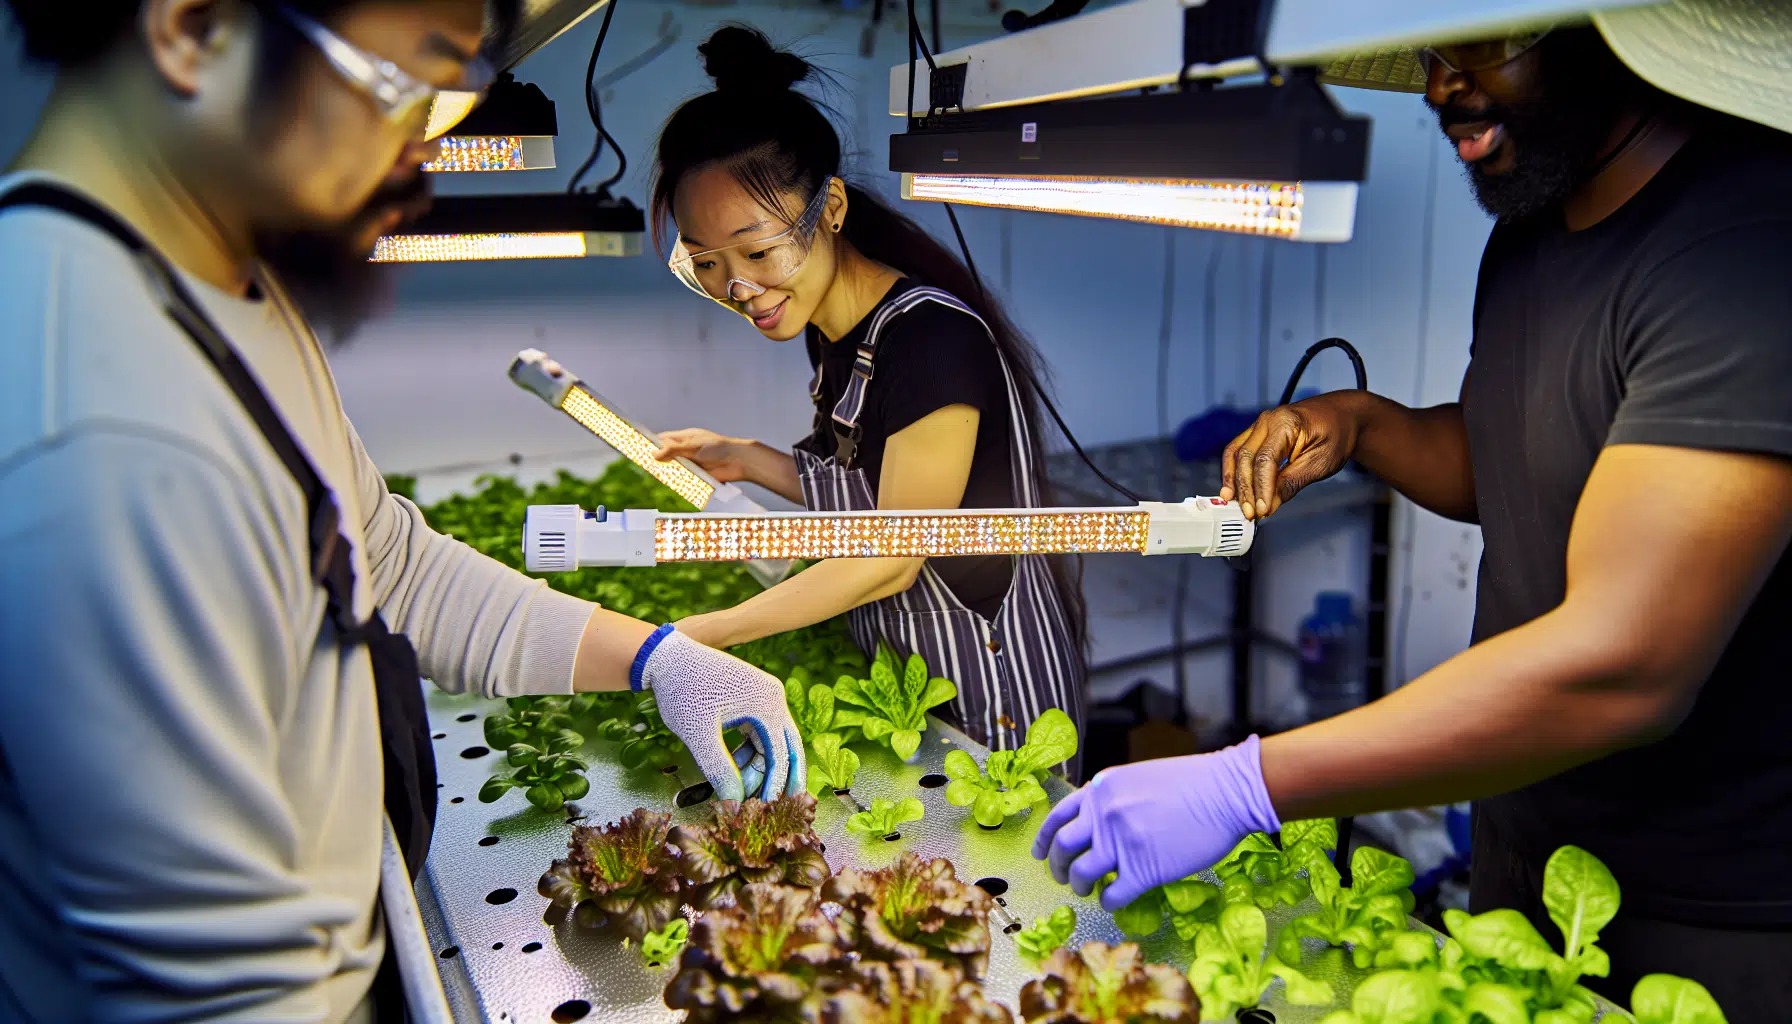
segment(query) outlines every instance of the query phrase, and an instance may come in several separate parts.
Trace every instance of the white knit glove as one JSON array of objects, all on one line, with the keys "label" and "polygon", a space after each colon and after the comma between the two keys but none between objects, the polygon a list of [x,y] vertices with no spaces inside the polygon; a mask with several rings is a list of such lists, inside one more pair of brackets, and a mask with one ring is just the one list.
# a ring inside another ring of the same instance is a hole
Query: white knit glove
[{"label": "white knit glove", "polygon": [[[805,791],[807,778],[802,740],[787,705],[782,685],[771,675],[728,654],[712,649],[665,625],[646,641],[636,656],[630,677],[633,689],[654,691],[662,720],[685,744],[719,799],[741,800],[750,784],[764,800]],[[731,757],[722,739],[724,729],[739,728],[754,751],[744,783],[738,762],[747,762],[745,746],[740,758]]]}]

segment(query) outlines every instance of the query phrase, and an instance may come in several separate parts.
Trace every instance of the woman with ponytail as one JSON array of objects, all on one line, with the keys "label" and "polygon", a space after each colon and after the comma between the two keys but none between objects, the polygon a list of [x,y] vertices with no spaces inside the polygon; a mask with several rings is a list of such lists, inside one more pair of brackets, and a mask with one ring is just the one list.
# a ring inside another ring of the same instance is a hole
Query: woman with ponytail
[{"label": "woman with ponytail", "polygon": [[[729,26],[698,47],[716,89],[682,105],[669,120],[659,141],[651,210],[657,241],[676,226],[669,266],[694,291],[739,313],[771,341],[804,340],[814,372],[815,427],[791,452],[697,428],[666,432],[660,458],[687,457],[723,481],[751,481],[814,510],[1035,507],[1047,504],[1039,414],[1039,370],[1037,354],[963,264],[915,223],[842,177],[840,139],[828,117],[794,86],[817,75],[816,69],[749,28]],[[722,648],[847,613],[856,639],[869,656],[885,642],[903,656],[918,654],[959,687],[944,716],[991,749],[1013,749],[1038,714],[1057,706],[1082,725],[1086,670],[1083,605],[1076,562],[1033,555],[921,559],[839,559],[822,562],[736,607],[685,619],[676,627],[704,643]]]}]

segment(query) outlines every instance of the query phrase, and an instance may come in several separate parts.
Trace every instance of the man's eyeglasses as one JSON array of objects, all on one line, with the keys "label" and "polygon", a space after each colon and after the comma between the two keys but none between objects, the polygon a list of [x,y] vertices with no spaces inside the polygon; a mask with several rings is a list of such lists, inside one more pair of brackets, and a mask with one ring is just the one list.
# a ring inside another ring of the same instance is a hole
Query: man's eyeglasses
[{"label": "man's eyeglasses", "polygon": [[[467,65],[464,83],[459,90],[442,90],[413,76],[394,63],[352,44],[319,23],[281,3],[276,9],[286,21],[319,51],[341,78],[367,96],[386,120],[397,125],[428,125],[432,138],[447,132],[458,119],[430,118],[430,111],[440,94],[451,92],[482,96],[495,77],[495,72],[485,58],[477,58]],[[465,104],[467,112],[477,103]]]},{"label": "man's eyeglasses", "polygon": [[1513,61],[1536,46],[1551,31],[1547,29],[1492,40],[1421,48],[1419,54],[1428,75],[1433,64],[1439,64],[1452,73],[1460,74],[1493,70]]}]

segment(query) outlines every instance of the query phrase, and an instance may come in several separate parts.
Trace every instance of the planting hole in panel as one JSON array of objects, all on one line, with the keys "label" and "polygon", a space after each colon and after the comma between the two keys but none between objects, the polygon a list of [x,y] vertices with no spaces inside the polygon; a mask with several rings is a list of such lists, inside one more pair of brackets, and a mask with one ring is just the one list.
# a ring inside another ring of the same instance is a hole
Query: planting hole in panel
[{"label": "planting hole in panel", "polygon": [[568,1024],[584,1019],[589,1013],[591,1008],[589,1003],[583,1000],[570,1000],[555,1008],[551,1015],[551,1019],[558,1024]]},{"label": "planting hole in panel", "polygon": [[449,946],[440,951],[439,958],[446,960],[455,958],[459,953],[459,948],[456,946]]},{"label": "planting hole in panel", "polygon": [[669,776],[676,775],[678,769],[675,764],[669,764],[664,766],[660,769],[661,773]]},{"label": "planting hole in panel", "polygon": [[939,773],[928,773],[919,780],[919,784],[922,788],[929,789],[939,788],[945,786],[949,780],[947,776]]},{"label": "planting hole in panel", "polygon": [[902,835],[898,832],[893,831],[883,836],[884,841],[889,842],[900,841]]},{"label": "planting hole in panel", "polygon": [[536,952],[542,948],[541,943],[537,942],[531,942],[524,945],[520,950],[526,954]]},{"label": "planting hole in panel", "polygon": [[455,797],[450,800],[450,804],[459,804],[464,801],[464,797]]},{"label": "planting hole in panel", "polygon": [[713,787],[708,782],[701,782],[680,790],[675,799],[675,805],[680,808],[688,808],[708,800],[714,793]]},{"label": "planting hole in panel", "polygon": [[490,753],[489,749],[483,746],[474,746],[464,749],[460,754],[461,757],[467,759],[477,759],[486,756]]},{"label": "planting hole in panel", "polygon": [[492,949],[495,951],[503,949],[505,944],[502,942],[497,942],[493,944]]},{"label": "planting hole in panel", "polygon": [[485,897],[487,903],[494,905],[502,905],[510,902],[516,898],[518,894],[517,889],[505,887],[493,891]]},{"label": "planting hole in panel", "polygon": [[446,738],[447,733],[435,733],[431,738],[437,740],[441,739]]},{"label": "planting hole in panel", "polygon": [[1237,1024],[1276,1024],[1276,1019],[1273,1013],[1259,1007],[1253,1007],[1239,1010],[1236,1015]]},{"label": "planting hole in panel", "polygon": [[1004,878],[991,876],[979,879],[975,882],[975,886],[983,890],[993,897],[1003,896],[1009,890],[1009,885]]},{"label": "planting hole in panel", "polygon": [[478,718],[477,713],[467,713],[459,716],[456,720],[463,723],[472,721]]},{"label": "planting hole in panel", "polygon": [[479,840],[478,846],[486,847],[495,845],[500,841],[500,837],[494,835],[492,836],[487,836]]}]

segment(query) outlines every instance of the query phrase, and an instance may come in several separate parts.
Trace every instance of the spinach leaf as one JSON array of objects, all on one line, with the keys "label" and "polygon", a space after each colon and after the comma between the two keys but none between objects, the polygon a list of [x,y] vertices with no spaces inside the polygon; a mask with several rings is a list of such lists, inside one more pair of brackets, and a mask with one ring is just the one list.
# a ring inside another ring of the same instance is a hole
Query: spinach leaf
[{"label": "spinach leaf", "polygon": [[1642,978],[1632,991],[1631,1010],[1637,1024],[1726,1024],[1724,1014],[1708,990],[1698,982],[1667,974],[1651,974]]},{"label": "spinach leaf", "polygon": [[1049,767],[1075,755],[1077,742],[1076,728],[1060,709],[1049,709],[1029,726],[1026,742],[1019,750],[990,752],[981,771],[968,753],[955,749],[947,754],[943,769],[949,780],[945,795],[951,805],[971,807],[974,819],[986,827],[998,827],[1006,818],[1048,798],[1042,783]]},{"label": "spinach leaf", "polygon": [[848,830],[856,834],[887,836],[895,832],[900,824],[910,821],[921,820],[924,816],[924,807],[919,799],[911,797],[897,802],[882,798],[874,798],[869,809],[852,814],[847,821]]}]

